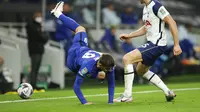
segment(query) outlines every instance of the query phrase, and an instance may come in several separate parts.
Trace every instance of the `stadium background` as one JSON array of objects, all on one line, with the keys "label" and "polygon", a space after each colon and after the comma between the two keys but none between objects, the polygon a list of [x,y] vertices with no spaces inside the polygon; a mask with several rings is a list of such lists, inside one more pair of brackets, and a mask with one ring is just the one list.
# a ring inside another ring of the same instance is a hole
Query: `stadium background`
[{"label": "stadium background", "polygon": [[[68,46],[63,40],[60,44],[56,38],[58,25],[57,21],[51,16],[49,12],[55,5],[58,0],[0,0],[0,55],[5,59],[5,67],[10,68],[13,73],[11,77],[13,81],[13,89],[16,89],[23,80],[27,73],[26,69],[30,64],[30,60],[28,56],[27,44],[26,23],[29,17],[30,19],[35,11],[42,11],[44,22],[42,31],[47,32],[50,38],[45,48],[45,53],[43,57],[42,66],[40,71],[43,78],[46,77],[42,81],[47,82],[48,88],[47,92],[43,93],[39,93],[33,96],[33,99],[57,97],[58,99],[62,96],[73,96],[72,87],[75,75],[65,67],[65,52]],[[185,51],[182,56],[174,57],[170,49],[169,52],[159,58],[152,69],[158,73],[160,77],[174,89],[194,88],[195,92],[184,91],[184,93],[178,90],[177,91],[180,95],[181,98],[177,100],[177,105],[171,106],[170,104],[164,105],[164,103],[159,103],[162,101],[162,97],[160,96],[153,92],[153,97],[150,95],[144,95],[144,97],[140,97],[140,94],[136,94],[136,98],[139,102],[136,101],[136,109],[140,109],[141,111],[145,111],[141,105],[150,105],[147,109],[151,109],[151,106],[160,111],[165,111],[170,108],[175,110],[170,111],[178,111],[181,106],[187,108],[179,111],[186,111],[184,112],[199,110],[198,103],[199,96],[198,98],[193,97],[199,94],[200,69],[200,11],[200,0],[160,0],[177,22],[179,29],[179,35],[183,43],[181,47],[184,47]],[[112,54],[117,62],[116,79],[117,88],[116,92],[118,93],[123,91],[123,67],[121,60],[127,49],[123,49],[123,44],[118,38],[120,33],[128,33],[135,30],[141,26],[142,24],[141,18],[143,5],[140,4],[139,0],[64,0],[68,5],[68,12],[71,17],[87,28],[89,41],[89,46],[97,51],[108,52]],[[15,111],[15,109],[19,111],[26,111],[22,108],[19,108],[20,104],[18,100],[21,100],[15,95],[0,95],[0,111]],[[86,79],[83,85],[84,90],[83,91],[89,95],[100,94],[106,93],[106,82],[97,81]],[[103,9],[107,7],[110,3],[115,7],[114,10],[121,22],[111,23],[106,23],[105,21]],[[135,77],[135,91],[141,91],[154,90],[157,88],[149,87],[149,83],[142,79]],[[132,109],[131,105],[135,104],[128,104],[128,109],[123,105],[118,104],[113,107],[112,110],[105,106],[105,103],[96,105],[103,108],[93,106],[92,109],[97,109],[97,111],[104,111],[102,108],[112,111],[119,111],[124,108],[128,111]],[[121,21],[124,13],[125,7],[133,7],[134,11],[134,22],[125,23]],[[66,97],[66,101],[62,100],[56,104],[63,106],[60,108],[55,108],[53,109],[63,111],[65,103],[67,102],[68,107],[71,111],[75,110],[78,100],[73,99],[69,102]],[[136,48],[146,42],[145,38],[136,38],[130,43]],[[38,110],[40,111],[50,111],[46,108],[53,106],[48,102],[40,100],[38,101],[43,105],[48,104],[40,107],[44,110]],[[89,12],[91,17],[93,17],[94,21],[90,20],[85,20],[84,15]],[[102,97],[94,99],[97,102],[106,102],[106,98],[100,99]],[[169,49],[172,44],[170,32],[168,33],[169,43]],[[12,101],[17,101],[17,102],[13,104],[5,103],[1,102]],[[35,107],[30,107],[27,111],[33,111]],[[114,37],[112,34],[112,29],[116,29]],[[69,33],[69,37],[66,37],[67,39],[72,37],[73,33]],[[83,107],[85,112],[90,109]],[[35,106],[35,101],[29,103]],[[184,43],[186,40],[190,42],[190,44]],[[153,100],[150,102],[146,101],[146,99]],[[24,103],[24,106],[28,106],[28,103]],[[7,109],[11,105],[13,109]],[[157,108],[157,105],[164,108]],[[103,42],[102,37],[106,38]],[[116,38],[111,40],[107,38]],[[191,93],[190,97],[186,95]],[[115,45],[111,45],[114,41]],[[142,86],[138,86],[139,82]],[[160,99],[157,103],[156,99]],[[59,90],[58,88],[63,89],[65,90]],[[184,102],[184,105],[180,102]],[[95,88],[100,88],[99,90]]]}]

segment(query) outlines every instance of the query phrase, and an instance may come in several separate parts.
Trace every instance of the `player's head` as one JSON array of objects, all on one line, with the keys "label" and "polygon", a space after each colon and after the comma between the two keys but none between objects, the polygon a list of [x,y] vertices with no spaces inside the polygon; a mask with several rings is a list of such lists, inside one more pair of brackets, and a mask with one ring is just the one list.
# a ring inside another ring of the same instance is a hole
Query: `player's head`
[{"label": "player's head", "polygon": [[114,66],[115,66],[115,63],[113,57],[109,54],[102,54],[97,63],[97,67],[101,70],[105,72],[107,72],[112,71]]}]

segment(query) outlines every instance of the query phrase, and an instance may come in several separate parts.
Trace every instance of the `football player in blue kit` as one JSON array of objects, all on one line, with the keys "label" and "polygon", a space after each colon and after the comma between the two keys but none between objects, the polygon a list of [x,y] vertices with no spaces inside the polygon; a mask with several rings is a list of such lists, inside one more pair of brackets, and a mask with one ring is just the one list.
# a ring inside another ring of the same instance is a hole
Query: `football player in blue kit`
[{"label": "football player in blue kit", "polygon": [[115,82],[115,76],[114,71],[115,63],[113,57],[110,55],[105,53],[101,53],[93,50],[88,47],[87,36],[86,31],[84,27],[79,25],[77,22],[70,18],[62,14],[64,2],[60,1],[56,6],[51,12],[51,14],[62,21],[65,26],[75,32],[74,41],[73,39],[73,44],[69,50],[68,52],[67,65],[69,69],[77,74],[76,77],[74,84],[74,91],[76,95],[82,104],[88,105],[93,103],[87,101],[81,91],[80,87],[85,77],[86,78],[103,79],[107,78],[108,82],[108,103],[113,103],[114,94]]}]

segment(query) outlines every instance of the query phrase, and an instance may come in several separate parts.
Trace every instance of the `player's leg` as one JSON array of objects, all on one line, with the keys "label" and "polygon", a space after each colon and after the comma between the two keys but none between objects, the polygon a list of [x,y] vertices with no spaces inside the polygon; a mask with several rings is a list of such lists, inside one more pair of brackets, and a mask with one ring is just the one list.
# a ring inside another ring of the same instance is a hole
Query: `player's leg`
[{"label": "player's leg", "polygon": [[133,64],[137,63],[142,61],[142,56],[139,50],[137,49],[135,49],[135,50],[128,53],[123,57],[124,71],[124,75],[125,89],[124,93],[118,98],[113,101],[118,102],[128,102],[132,101],[132,88],[134,77],[134,69]]},{"label": "player's leg", "polygon": [[158,75],[154,73],[149,70],[150,67],[145,65],[141,63],[138,63],[136,70],[138,74],[138,75],[142,76],[149,81],[162,90],[163,90],[163,91],[167,96],[168,94],[168,93],[170,90],[169,89],[163,82],[159,77]]},{"label": "player's leg", "polygon": [[135,49],[135,50],[128,53],[123,57],[124,70],[124,74],[125,88],[124,95],[127,96],[132,96],[132,86],[134,78],[134,69],[133,64],[138,63],[136,62],[141,62],[142,60],[142,56],[139,50],[137,49]]},{"label": "player's leg", "polygon": [[139,62],[137,66],[136,71],[137,71],[138,75],[142,76],[149,81],[162,90],[166,96],[167,101],[169,101],[173,100],[176,95],[175,95],[173,91],[170,91],[170,90],[164,83],[157,74],[154,73],[149,70],[150,67],[145,65],[140,62]]},{"label": "player's leg", "polygon": [[83,46],[87,46],[88,45],[87,42],[87,36],[85,28],[79,25],[76,21],[71,18],[66,16],[63,14],[62,14],[64,2],[60,1],[62,2],[57,3],[56,7],[51,11],[51,14],[55,16],[57,18],[61,20],[65,26],[75,32],[77,34],[74,37],[73,43],[69,50],[68,49],[67,61],[67,65],[70,70],[75,71],[76,71],[76,66],[74,65],[74,61],[77,55],[76,54],[76,50]]},{"label": "player's leg", "polygon": [[51,12],[54,16],[62,21],[65,26],[76,33],[82,32],[86,32],[85,28],[84,27],[79,25],[76,21],[69,17],[68,17],[63,14],[62,14],[64,2],[60,1],[62,2],[57,3],[56,7],[51,11]]}]

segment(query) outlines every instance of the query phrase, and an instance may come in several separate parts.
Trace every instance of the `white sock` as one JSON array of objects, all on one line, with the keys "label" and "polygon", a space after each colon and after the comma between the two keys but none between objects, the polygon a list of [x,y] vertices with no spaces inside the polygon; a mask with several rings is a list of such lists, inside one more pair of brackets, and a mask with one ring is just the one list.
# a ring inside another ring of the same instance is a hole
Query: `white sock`
[{"label": "white sock", "polygon": [[149,71],[145,73],[143,77],[148,80],[162,90],[165,94],[165,95],[169,95],[169,93],[167,92],[171,91],[169,89],[159,77],[159,76],[154,73],[150,71]]},{"label": "white sock", "polygon": [[59,11],[55,11],[54,14],[57,19],[58,17],[59,19],[60,15],[62,15],[62,12]]},{"label": "white sock", "polygon": [[128,64],[130,65],[126,65],[124,68],[124,73],[125,71],[124,76],[125,88],[124,95],[127,96],[132,96],[132,88],[134,77],[134,69],[132,64]]}]

